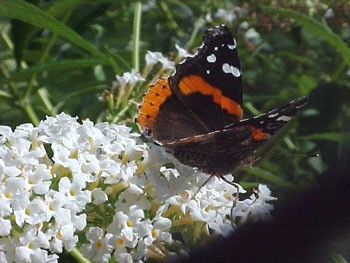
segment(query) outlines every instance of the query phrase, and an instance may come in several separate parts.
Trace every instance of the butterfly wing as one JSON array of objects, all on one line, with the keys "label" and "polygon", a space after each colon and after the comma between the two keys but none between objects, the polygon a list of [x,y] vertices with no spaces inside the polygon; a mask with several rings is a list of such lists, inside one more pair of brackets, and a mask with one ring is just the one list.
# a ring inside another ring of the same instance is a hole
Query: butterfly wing
[{"label": "butterfly wing", "polygon": [[168,152],[172,153],[181,163],[195,167],[206,173],[219,176],[231,172],[236,168],[243,164],[255,162],[260,157],[255,155],[257,148],[263,144],[267,140],[295,115],[307,102],[307,98],[303,97],[263,114],[253,118],[240,121],[230,125],[224,129],[206,134],[183,139],[173,142],[164,145]]},{"label": "butterfly wing", "polygon": [[[146,137],[150,137],[160,143],[164,143],[204,133],[206,132],[206,127],[198,118],[195,114],[191,113],[173,93],[170,88],[168,78],[163,78],[158,80],[155,84],[150,87],[148,91],[144,94],[143,101],[139,108],[139,112],[136,119],[141,131]],[[177,125],[169,125],[175,123]]]},{"label": "butterfly wing", "polygon": [[242,120],[242,81],[240,65],[235,41],[226,26],[219,26],[206,31],[202,45],[193,56],[189,57],[176,67],[176,72],[169,78],[161,79],[151,87],[145,95],[137,117],[137,121],[144,135],[148,136],[164,145],[166,150],[174,155],[178,160],[184,164],[196,167],[209,174],[222,175],[230,172],[240,165],[248,162],[252,163],[258,158],[255,154],[257,148],[277,131],[305,105],[307,98],[302,98],[294,101],[251,119]]},{"label": "butterfly wing", "polygon": [[[235,121],[240,121],[242,114],[242,83],[239,59],[235,42],[229,30],[224,26],[219,26],[206,31],[202,45],[193,56],[189,57],[177,66],[175,72],[171,77],[161,79],[149,88],[148,92],[144,96],[136,121],[144,135],[148,136],[162,144],[180,139],[202,134],[221,129]],[[168,125],[176,122],[176,126]]]},{"label": "butterfly wing", "polygon": [[205,32],[203,42],[194,55],[189,57],[181,63],[177,65],[174,75],[169,78],[170,86],[172,91],[185,106],[186,108],[197,116],[205,126],[208,132],[214,131],[222,129],[227,125],[239,121],[242,117],[242,80],[240,64],[235,40],[229,30],[223,25],[210,29]]}]

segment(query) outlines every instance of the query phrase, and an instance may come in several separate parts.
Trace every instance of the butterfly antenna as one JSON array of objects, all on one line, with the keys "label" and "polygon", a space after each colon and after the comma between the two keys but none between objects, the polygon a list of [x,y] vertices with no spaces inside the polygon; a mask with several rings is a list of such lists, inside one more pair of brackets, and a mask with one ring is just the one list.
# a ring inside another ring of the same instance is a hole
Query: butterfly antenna
[{"label": "butterfly antenna", "polygon": [[292,158],[296,158],[294,157],[301,158],[315,158],[320,157],[320,154],[318,153],[310,153],[312,154],[304,153],[295,153],[291,152],[287,153],[275,152],[273,152],[273,155],[278,156]]}]

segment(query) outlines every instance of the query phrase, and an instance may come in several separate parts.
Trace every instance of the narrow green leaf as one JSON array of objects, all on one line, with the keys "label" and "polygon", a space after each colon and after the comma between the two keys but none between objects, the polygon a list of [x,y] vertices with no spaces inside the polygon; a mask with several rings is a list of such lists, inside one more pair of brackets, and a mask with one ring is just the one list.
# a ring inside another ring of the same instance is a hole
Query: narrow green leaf
[{"label": "narrow green leaf", "polygon": [[11,36],[14,47],[13,54],[16,61],[16,65],[17,69],[21,69],[21,63],[23,59],[23,52],[25,48],[26,43],[30,25],[21,21],[14,19],[12,19],[11,24]]},{"label": "narrow green leaf", "polygon": [[2,16],[17,19],[30,24],[40,27],[48,29],[60,36],[70,41],[76,45],[84,49],[92,54],[97,57],[106,59],[105,55],[97,49],[91,44],[74,31],[48,14],[42,10],[24,1],[20,0],[0,0],[0,16]]},{"label": "narrow green leaf", "polygon": [[306,15],[299,13],[295,11],[277,7],[263,6],[262,7],[263,10],[275,12],[283,16],[287,17],[292,18],[306,28],[325,40],[332,46],[336,49],[346,62],[350,64],[350,49],[340,36],[336,34],[326,25]]},{"label": "narrow green leaf", "polygon": [[293,188],[294,186],[290,182],[286,180],[281,176],[274,175],[274,174],[268,171],[264,170],[260,168],[254,167],[254,169],[252,171],[257,177],[269,182],[270,182],[278,186],[284,187],[287,188]]},{"label": "narrow green leaf", "polygon": [[331,258],[330,262],[333,263],[348,263],[348,261],[341,255],[334,252],[330,255],[330,260]]},{"label": "narrow green leaf", "polygon": [[10,93],[0,90],[0,98],[13,99],[13,97]]},{"label": "narrow green leaf", "polygon": [[73,9],[79,5],[83,3],[88,2],[88,0],[62,0],[58,1],[53,1],[52,3],[47,11],[50,15],[57,18],[58,17],[64,16],[66,12],[66,10],[70,10]]},{"label": "narrow green leaf", "polygon": [[258,187],[258,183],[256,182],[251,182],[241,181],[239,182],[240,186],[241,186],[245,189],[249,189],[256,188]]},{"label": "narrow green leaf", "polygon": [[297,62],[301,64],[303,64],[309,66],[313,66],[315,64],[312,60],[305,57],[306,56],[301,56],[291,52],[287,51],[278,51],[274,53],[276,54],[275,55],[279,57],[284,57],[288,59],[289,60]]},{"label": "narrow green leaf", "polygon": [[68,59],[70,60],[65,60],[49,62],[41,63],[15,73],[11,76],[11,79],[13,79],[25,76],[29,74],[38,73],[45,71],[56,70],[65,69],[63,70],[70,69],[75,69],[79,68],[92,67],[98,65],[103,65],[108,63],[106,60],[102,59]]},{"label": "narrow green leaf", "polygon": [[39,97],[44,105],[46,110],[51,113],[49,114],[52,115],[52,116],[57,114],[58,113],[54,111],[54,108],[52,104],[49,99],[49,93],[47,89],[45,88],[41,88],[37,90],[37,95],[38,93]]},{"label": "narrow green leaf", "polygon": [[302,139],[311,140],[315,139],[324,140],[336,141],[335,142],[341,141],[344,139],[344,135],[342,133],[332,132],[334,133],[329,132],[331,133],[316,133],[305,136],[301,136],[300,138]]}]

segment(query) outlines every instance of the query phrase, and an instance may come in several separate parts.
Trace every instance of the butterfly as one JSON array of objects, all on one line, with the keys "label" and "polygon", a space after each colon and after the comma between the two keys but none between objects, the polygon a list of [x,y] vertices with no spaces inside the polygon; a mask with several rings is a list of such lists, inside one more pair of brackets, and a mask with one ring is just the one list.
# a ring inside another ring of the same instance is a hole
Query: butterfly
[{"label": "butterfly", "polygon": [[257,116],[247,119],[242,119],[243,115],[242,102],[243,104],[242,75],[236,42],[231,33],[225,25],[221,25],[208,30],[204,33],[203,42],[194,55],[188,57],[176,66],[175,72],[170,77],[162,78],[152,85],[144,95],[136,120],[144,136],[162,146],[182,163],[197,168],[201,171],[211,175],[222,176],[231,172],[241,165],[251,164],[259,158],[257,149],[282,127],[286,123],[307,103],[307,97],[302,97]]}]

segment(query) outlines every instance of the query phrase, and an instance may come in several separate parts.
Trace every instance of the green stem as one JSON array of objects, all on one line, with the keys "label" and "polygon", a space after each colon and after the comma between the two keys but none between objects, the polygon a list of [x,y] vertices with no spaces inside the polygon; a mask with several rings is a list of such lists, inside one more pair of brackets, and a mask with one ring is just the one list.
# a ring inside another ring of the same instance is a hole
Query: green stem
[{"label": "green stem", "polygon": [[0,73],[2,74],[8,85],[11,96],[15,97],[19,97],[19,95],[20,97],[19,92],[17,88],[16,85],[13,84],[13,82],[9,81],[10,77],[9,73],[7,71],[4,67],[0,67]]},{"label": "green stem", "polygon": [[137,70],[135,71],[139,71],[140,66],[139,63],[139,55],[140,37],[141,17],[142,13],[141,11],[142,5],[140,1],[139,1],[135,3],[134,17],[133,26],[133,49],[132,58],[133,68]]},{"label": "green stem", "polygon": [[330,74],[331,79],[330,82],[335,82],[339,79],[340,79],[342,75],[346,72],[346,70],[348,67],[348,63],[344,60],[336,69],[333,73]]},{"label": "green stem", "polygon": [[284,141],[289,148],[289,149],[294,150],[296,149],[296,147],[294,143],[293,143],[289,137],[285,137],[284,140]]},{"label": "green stem", "polygon": [[4,91],[0,90],[0,97],[7,99],[11,99],[14,97],[12,95]]},{"label": "green stem", "polygon": [[[22,103],[21,102],[22,105],[24,101],[24,106],[21,106],[23,110],[35,126],[39,124],[39,119],[32,106],[26,101],[30,101],[31,93],[32,89],[35,84],[36,77],[36,73],[35,73],[31,75],[31,76],[26,87],[25,93],[23,98],[18,97]],[[40,60],[39,58],[38,63],[45,61],[49,54],[49,53],[58,37],[57,34],[53,34],[41,55]],[[63,19],[63,22],[67,21],[71,13],[71,10],[69,10]],[[46,106],[51,104],[49,101],[48,96],[46,99],[47,101],[43,104]],[[51,112],[52,108],[47,108],[47,110]]]},{"label": "green stem", "polygon": [[191,35],[189,39],[185,45],[184,48],[188,50],[192,46],[195,39],[198,34],[200,28],[205,24],[205,20],[201,17],[195,22],[194,27],[194,28]]},{"label": "green stem", "polygon": [[166,1],[161,0],[159,1],[159,5],[160,7],[162,12],[165,16],[167,18],[168,24],[169,27],[177,32],[177,35],[181,37],[184,36],[184,32],[181,30],[173,16],[171,11],[170,9],[165,2]]},{"label": "green stem", "polygon": [[245,103],[246,110],[247,108],[251,113],[255,115],[259,115],[260,113],[253,105],[252,103],[249,102]]},{"label": "green stem", "polygon": [[2,42],[5,46],[8,49],[12,51],[13,51],[14,47],[13,44],[8,36],[3,32],[0,33],[0,34]]},{"label": "green stem", "polygon": [[129,103],[128,105],[127,105],[122,109],[121,109],[117,115],[117,116],[114,117],[111,122],[114,123],[119,123],[119,122],[127,111],[128,111],[131,106]]},{"label": "green stem", "polygon": [[[38,64],[39,64],[45,61],[49,54],[49,53],[58,37],[58,35],[54,33],[43,51],[39,60],[38,59]],[[32,74],[29,80],[26,88],[25,95],[24,97],[26,98],[30,96],[30,93],[35,83],[36,75],[36,73]],[[72,12],[72,10],[68,10],[62,21],[63,23],[67,21],[70,16]]]},{"label": "green stem", "polygon": [[76,259],[77,262],[82,263],[91,263],[91,261],[85,258],[77,248],[73,248],[69,253],[72,257]]},{"label": "green stem", "polygon": [[[49,51],[53,45],[53,44],[57,38],[57,34],[53,35],[51,39],[49,40],[48,44],[43,52],[41,57],[38,62],[38,64],[42,63],[48,55]],[[31,92],[34,85],[35,85],[36,73],[33,73],[29,79],[28,83],[26,87],[25,96],[26,97],[30,96],[30,92]]]},{"label": "green stem", "polygon": [[49,112],[50,115],[55,115],[56,111],[55,113],[54,108],[49,99],[48,93],[46,89],[42,88],[39,88],[37,92],[39,96],[39,97],[43,103],[46,108]]},{"label": "green stem", "polygon": [[36,126],[39,124],[39,119],[34,110],[31,104],[27,104],[27,103],[23,106],[22,107],[23,111],[24,111],[33,124]]},{"label": "green stem", "polygon": [[[20,109],[24,112],[34,125],[35,125],[39,124],[39,120],[31,105],[27,103],[28,99],[23,98],[18,90],[16,85],[10,81],[9,80],[8,85],[10,91],[10,95],[14,98],[8,102],[11,103],[16,107],[20,107]],[[8,73],[0,67],[0,74],[1,72],[7,81],[8,78]],[[15,103],[19,102],[19,105]]]}]

